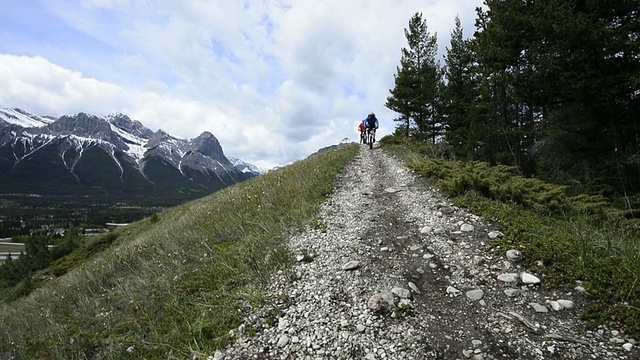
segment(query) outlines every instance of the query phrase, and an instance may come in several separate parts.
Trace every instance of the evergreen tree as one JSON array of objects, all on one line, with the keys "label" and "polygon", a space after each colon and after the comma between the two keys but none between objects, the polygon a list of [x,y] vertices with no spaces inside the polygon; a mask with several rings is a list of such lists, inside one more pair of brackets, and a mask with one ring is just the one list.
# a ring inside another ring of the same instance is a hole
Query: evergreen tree
[{"label": "evergreen tree", "polygon": [[469,42],[463,38],[463,31],[459,17],[455,17],[455,27],[451,35],[451,41],[445,57],[445,73],[446,84],[442,92],[443,116],[443,121],[446,125],[445,138],[457,156],[470,159],[479,146],[479,139],[476,138],[482,125],[474,115],[475,111],[476,91],[474,87],[473,60],[474,56]]},{"label": "evergreen tree", "polygon": [[395,84],[394,89],[390,89],[391,96],[387,97],[386,107],[400,114],[400,116],[396,121],[401,122],[399,126],[404,128],[405,136],[413,135],[421,139],[429,138],[433,141],[442,134],[441,123],[439,116],[439,91],[442,81],[442,74],[438,64],[435,59],[437,48],[437,37],[428,32],[427,24],[420,13],[416,13],[410,20],[408,29],[405,29],[405,34],[409,47],[402,49],[402,55],[399,68],[394,76]]},{"label": "evergreen tree", "polygon": [[483,130],[484,137],[480,141],[483,145],[479,150],[480,159],[494,163],[516,165],[521,169],[524,165],[528,165],[528,154],[535,141],[535,125],[537,109],[532,102],[530,89],[527,85],[530,73],[533,68],[528,58],[528,53],[525,49],[531,37],[530,20],[527,11],[527,2],[520,0],[486,0],[487,10],[478,9],[477,29],[473,42],[473,46],[478,62],[477,70],[479,74],[479,91],[481,102]]}]

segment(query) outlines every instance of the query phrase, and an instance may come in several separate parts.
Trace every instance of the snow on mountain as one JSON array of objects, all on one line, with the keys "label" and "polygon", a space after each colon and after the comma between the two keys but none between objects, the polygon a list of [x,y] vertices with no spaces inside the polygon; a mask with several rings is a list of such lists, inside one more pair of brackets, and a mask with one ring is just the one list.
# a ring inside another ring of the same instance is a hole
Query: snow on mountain
[{"label": "snow on mountain", "polygon": [[[154,132],[139,122],[119,112],[100,117],[84,113],[62,116],[58,119],[33,115],[19,109],[0,109],[0,187],[9,180],[15,185],[25,182],[44,184],[47,190],[59,186],[87,185],[92,189],[121,189],[126,192],[129,186],[139,189],[166,189],[171,188],[198,192],[216,190],[259,175],[267,171],[238,159],[233,159],[233,163],[226,157],[219,142],[212,133],[205,131],[193,140],[175,137],[161,130]],[[52,179],[57,185],[45,184]]]},{"label": "snow on mountain", "polygon": [[145,145],[150,140],[132,134],[121,128],[117,126],[110,122],[111,130],[113,131],[122,138],[123,138],[126,144],[129,149],[125,151],[128,155],[132,157],[137,163],[143,158],[146,151]]},{"label": "snow on mountain", "polygon": [[251,164],[239,159],[231,157],[228,157],[229,161],[234,165],[234,167],[244,173],[247,173],[257,175],[255,176],[260,175],[265,173],[269,171],[266,169],[260,168],[252,164]]},{"label": "snow on mountain", "polygon": [[10,124],[20,126],[24,128],[43,127],[49,124],[54,122],[56,119],[48,117],[44,117],[31,114],[19,109],[0,108],[0,119]]}]

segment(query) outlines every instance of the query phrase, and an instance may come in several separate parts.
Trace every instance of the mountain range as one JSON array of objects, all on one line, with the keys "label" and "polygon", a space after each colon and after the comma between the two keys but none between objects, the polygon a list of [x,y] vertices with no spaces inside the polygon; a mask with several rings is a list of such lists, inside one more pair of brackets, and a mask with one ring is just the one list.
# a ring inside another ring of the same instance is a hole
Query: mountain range
[{"label": "mountain range", "polygon": [[67,195],[93,195],[98,194],[144,196],[172,196],[180,193],[186,198],[199,197],[259,175],[262,171],[253,165],[238,159],[227,159],[217,138],[211,132],[204,132],[194,139],[184,139],[173,136],[162,130],[152,131],[140,122],[120,113],[113,113],[105,117],[80,113],[57,118],[35,115],[19,109],[2,108],[0,112],[0,194],[19,193]]}]

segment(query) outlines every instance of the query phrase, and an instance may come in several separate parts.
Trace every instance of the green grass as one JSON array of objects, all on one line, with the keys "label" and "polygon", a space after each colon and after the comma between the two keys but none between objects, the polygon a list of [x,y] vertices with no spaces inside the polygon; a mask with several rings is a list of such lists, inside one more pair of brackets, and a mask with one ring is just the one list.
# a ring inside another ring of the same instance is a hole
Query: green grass
[{"label": "green grass", "polygon": [[335,177],[357,153],[358,146],[350,146],[318,155],[218,192],[210,196],[173,208],[121,229],[107,237],[97,239],[57,262],[48,271],[62,276],[43,284],[29,295],[8,304],[0,304],[0,358],[81,359],[142,359],[205,358],[229,342],[228,332],[240,324],[246,311],[262,303],[260,288],[265,285],[273,272],[291,265],[291,255],[284,246],[284,240],[307,225],[313,226],[313,220],[321,204],[333,190]]},{"label": "green grass", "polygon": [[588,305],[583,317],[593,326],[601,324],[613,324],[636,338],[640,336],[640,220],[625,218],[626,211],[615,208],[605,197],[576,194],[568,187],[546,183],[538,179],[518,176],[513,168],[502,166],[490,166],[486,163],[450,161],[424,156],[425,151],[397,140],[383,139],[384,148],[401,155],[413,171],[434,183],[445,193],[454,199],[455,204],[500,224],[505,237],[494,241],[491,245],[505,251],[511,248],[523,251],[525,265],[544,278],[545,288],[572,291],[578,281],[582,282],[588,291]]}]

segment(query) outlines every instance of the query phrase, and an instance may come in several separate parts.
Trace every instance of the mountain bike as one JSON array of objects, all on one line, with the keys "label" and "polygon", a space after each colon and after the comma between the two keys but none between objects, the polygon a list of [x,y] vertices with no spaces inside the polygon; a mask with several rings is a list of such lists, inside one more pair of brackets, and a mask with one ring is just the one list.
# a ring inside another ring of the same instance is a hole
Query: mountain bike
[{"label": "mountain bike", "polygon": [[375,142],[375,135],[376,129],[374,128],[371,128],[367,129],[367,142],[369,145],[370,149],[374,148],[373,147],[373,143]]}]

